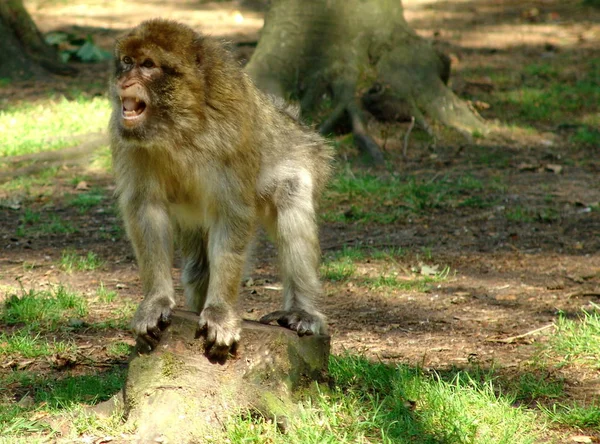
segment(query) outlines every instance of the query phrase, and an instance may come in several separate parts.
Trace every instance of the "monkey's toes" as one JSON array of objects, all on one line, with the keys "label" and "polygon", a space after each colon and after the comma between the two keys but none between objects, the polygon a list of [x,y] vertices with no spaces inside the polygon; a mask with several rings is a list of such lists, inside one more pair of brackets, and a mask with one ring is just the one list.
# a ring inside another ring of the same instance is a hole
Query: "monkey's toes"
[{"label": "monkey's toes", "polygon": [[158,304],[150,305],[142,303],[138,308],[131,323],[131,327],[136,337],[138,344],[149,351],[155,348],[160,341],[163,332],[171,323],[170,317],[171,311],[170,307],[165,307]]},{"label": "monkey's toes", "polygon": [[312,314],[304,310],[298,309],[296,310],[283,310],[273,312],[262,317],[259,322],[266,324],[276,321],[281,326],[297,332],[299,336],[318,334],[326,334],[326,329],[325,324],[320,315]]},{"label": "monkey's toes", "polygon": [[205,353],[211,362],[217,362],[223,364],[230,355],[235,355],[240,337],[241,328],[239,320],[233,311],[229,307],[211,306],[207,306],[201,313],[196,337],[205,336]]}]

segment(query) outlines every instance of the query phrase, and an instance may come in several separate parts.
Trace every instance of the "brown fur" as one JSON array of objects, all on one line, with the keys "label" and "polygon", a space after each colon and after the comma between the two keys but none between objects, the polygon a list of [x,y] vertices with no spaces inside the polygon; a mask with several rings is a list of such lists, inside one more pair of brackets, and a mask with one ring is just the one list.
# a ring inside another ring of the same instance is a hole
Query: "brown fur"
[{"label": "brown fur", "polygon": [[[200,328],[207,334],[207,354],[221,358],[234,348],[239,339],[239,319],[234,309],[248,248],[260,220],[277,244],[284,284],[284,306],[282,311],[266,316],[264,322],[275,320],[301,334],[324,333],[326,326],[314,303],[321,291],[317,275],[320,254],[317,233],[316,217],[317,203],[329,177],[332,149],[321,137],[295,120],[296,111],[281,101],[275,101],[261,93],[220,44],[196,33],[186,26],[165,20],[151,20],[143,23],[117,42],[115,49],[115,73],[111,82],[113,110],[110,126],[112,138],[111,144],[119,201],[126,227],[137,257],[143,285],[144,298],[132,322],[134,333],[150,342],[156,340],[175,303],[170,272],[174,240],[178,241],[184,256],[183,280],[188,303],[201,314]],[[132,107],[133,97],[146,106],[139,116],[125,119],[124,106]]]}]

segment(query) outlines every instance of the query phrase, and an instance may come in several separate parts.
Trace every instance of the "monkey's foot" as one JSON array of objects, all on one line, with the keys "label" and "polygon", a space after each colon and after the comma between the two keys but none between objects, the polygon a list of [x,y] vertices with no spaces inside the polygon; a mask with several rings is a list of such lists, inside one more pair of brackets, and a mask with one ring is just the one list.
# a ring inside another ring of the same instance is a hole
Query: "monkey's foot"
[{"label": "monkey's foot", "polygon": [[259,322],[266,324],[268,324],[275,320],[277,321],[279,325],[297,332],[299,336],[318,334],[326,334],[327,330],[322,316],[318,314],[313,314],[301,309],[293,309],[291,310],[283,310],[273,312],[262,317]]},{"label": "monkey's foot", "polygon": [[131,323],[131,327],[138,341],[138,345],[141,345],[147,348],[147,351],[154,349],[159,343],[163,331],[167,328],[170,323],[170,317],[172,305],[170,299],[166,298],[158,300],[146,299],[140,303]]},{"label": "monkey's foot", "polygon": [[233,310],[226,306],[213,306],[209,305],[203,309],[201,313],[196,337],[205,336],[205,352],[210,361],[224,364],[230,354],[235,354],[240,337],[241,328],[239,319]]}]

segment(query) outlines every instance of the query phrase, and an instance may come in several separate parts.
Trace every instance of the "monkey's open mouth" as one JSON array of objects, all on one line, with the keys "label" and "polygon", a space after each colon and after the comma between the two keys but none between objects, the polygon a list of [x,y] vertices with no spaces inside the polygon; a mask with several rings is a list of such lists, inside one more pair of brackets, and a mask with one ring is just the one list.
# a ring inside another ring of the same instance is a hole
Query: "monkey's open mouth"
[{"label": "monkey's open mouth", "polygon": [[121,97],[122,107],[122,115],[125,122],[132,123],[136,123],[140,118],[146,109],[146,103],[138,98],[136,97]]}]

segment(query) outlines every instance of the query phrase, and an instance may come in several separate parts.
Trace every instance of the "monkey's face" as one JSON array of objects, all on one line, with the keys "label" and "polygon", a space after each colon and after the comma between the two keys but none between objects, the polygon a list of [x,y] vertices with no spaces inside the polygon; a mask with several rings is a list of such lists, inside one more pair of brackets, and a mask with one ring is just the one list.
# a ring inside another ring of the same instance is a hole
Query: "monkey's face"
[{"label": "monkey's face", "polygon": [[[202,82],[196,62],[194,35],[186,29],[182,30],[171,22],[157,20],[144,23],[116,43],[115,52],[115,66],[111,87],[111,96],[113,103],[112,127],[118,131],[120,137],[146,139],[165,133],[166,128],[172,128],[192,114],[198,115],[197,108],[202,88]],[[190,101],[190,95],[195,99]]]}]

